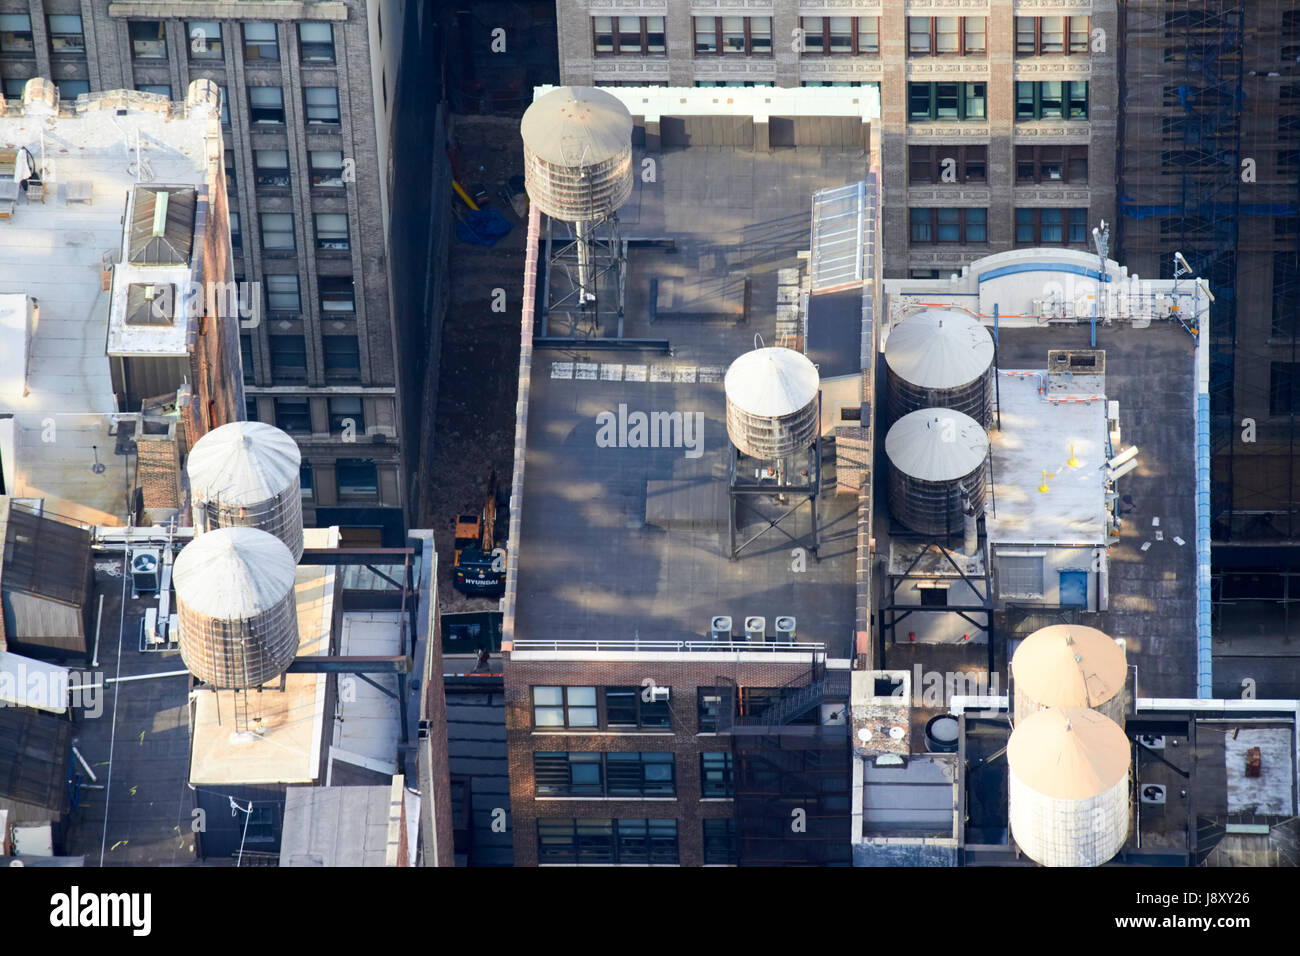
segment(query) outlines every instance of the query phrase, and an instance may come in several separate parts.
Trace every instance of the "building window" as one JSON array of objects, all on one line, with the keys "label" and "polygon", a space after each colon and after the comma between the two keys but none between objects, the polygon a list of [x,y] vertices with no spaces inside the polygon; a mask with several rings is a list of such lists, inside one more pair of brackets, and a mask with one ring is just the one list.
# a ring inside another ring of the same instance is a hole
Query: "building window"
[{"label": "building window", "polygon": [[171,86],[160,84],[137,84],[135,88],[137,92],[142,92],[161,96],[170,99],[171,95]]},{"label": "building window", "polygon": [[1088,147],[1084,145],[1074,146],[1017,146],[1015,154],[1016,160],[1016,182],[1021,183],[1075,183],[1086,184],[1088,180]]},{"label": "building window", "polygon": [[671,797],[676,795],[675,780],[675,759],[673,753],[599,752],[539,752],[534,754],[534,778],[538,796],[592,796]]},{"label": "building window", "polygon": [[1086,222],[1088,210],[1084,208],[1059,209],[1051,208],[1016,208],[1016,245],[1061,245],[1086,243],[1087,238]]},{"label": "building window", "polygon": [[343,213],[319,213],[314,215],[315,233],[315,244],[317,250],[348,250],[350,246],[348,215]]},{"label": "building window", "polygon": [[879,54],[879,17],[803,17],[800,22],[803,33],[802,52],[806,55],[874,55]]},{"label": "building window", "polygon": [[987,183],[987,146],[910,146],[909,151],[909,184],[970,183]]},{"label": "building window", "polygon": [[1270,362],[1269,394],[1270,398],[1269,410],[1271,416],[1289,416],[1300,412],[1300,363],[1290,362]]},{"label": "building window", "polygon": [[56,55],[61,54],[84,54],[86,49],[82,21],[80,15],[49,15],[47,21],[49,30],[51,53]]},{"label": "building window", "polygon": [[230,230],[230,240],[232,251],[242,252],[242,234],[239,214],[235,212],[229,212]]},{"label": "building window", "polygon": [[715,733],[718,729],[718,722],[722,712],[723,702],[726,698],[723,688],[713,687],[697,687],[697,707],[698,733]]},{"label": "building window", "polygon": [[292,213],[262,213],[260,217],[262,241],[262,245],[265,250],[288,251],[296,251],[296,244],[294,232],[294,218]]},{"label": "building window", "polygon": [[301,306],[299,287],[299,280],[297,275],[265,275],[263,281],[265,287],[268,311],[275,312],[301,313]]},{"label": "building window", "polygon": [[908,83],[909,120],[913,122],[934,120],[941,121],[986,120],[986,82],[973,83]]},{"label": "building window", "polygon": [[228,94],[228,87],[219,85],[220,119],[221,126],[230,126],[230,118]]},{"label": "building window", "polygon": [[300,23],[298,27],[301,62],[312,64],[329,64],[335,62],[335,51],[332,26],[327,23]]},{"label": "building window", "polygon": [[1272,305],[1273,309],[1271,334],[1276,337],[1292,338],[1300,328],[1300,254],[1293,250],[1273,253]]},{"label": "building window", "polygon": [[243,27],[245,61],[255,64],[262,62],[274,62],[280,59],[276,25],[269,23],[245,23]]},{"label": "building window", "polygon": [[735,821],[731,818],[712,818],[703,820],[703,836],[704,864],[736,865],[738,861],[738,851]]},{"label": "building window", "polygon": [[249,89],[250,120],[254,123],[267,124],[284,124],[285,118],[282,89],[278,87],[254,87]]},{"label": "building window", "polygon": [[80,80],[62,80],[58,82],[59,99],[74,100],[79,96],[90,92],[90,86],[88,81]]},{"label": "building window", "polygon": [[908,17],[908,56],[947,56],[982,55],[986,54],[986,17]]},{"label": "building window", "polygon": [[537,752],[533,754],[535,791],[538,796],[586,796],[599,797],[605,794],[603,761],[600,753]]},{"label": "building window", "polygon": [[909,210],[911,245],[944,244],[948,243],[969,244],[983,243],[987,241],[987,208],[933,207],[927,208],[913,207]]},{"label": "building window", "polygon": [[0,81],[0,88],[3,92],[3,96],[7,99],[12,100],[21,100],[26,80],[21,78],[2,78]]},{"label": "building window", "polygon": [[191,21],[186,24],[190,43],[190,60],[200,60],[209,59],[218,60],[222,59],[223,51],[221,24],[216,21]]},{"label": "building window", "polygon": [[1015,17],[1016,57],[1027,57],[1045,55],[1089,54],[1090,26],[1088,17],[1047,16],[1043,17]]},{"label": "building window", "polygon": [[226,151],[223,155],[225,170],[226,187],[229,194],[233,195],[237,194],[237,180],[234,154],[230,151]]},{"label": "building window", "polygon": [[247,825],[242,837],[246,842],[255,843],[261,843],[274,842],[276,838],[275,828],[276,820],[276,806],[267,806],[263,807],[253,806],[247,816]]},{"label": "building window", "polygon": [[539,819],[537,823],[539,863],[560,864],[676,864],[678,859],[677,821],[673,819]]},{"label": "building window", "polygon": [[734,797],[734,788],[731,751],[719,753],[704,753],[700,754],[701,766],[701,784],[702,796],[707,798]]},{"label": "building window", "polygon": [[26,14],[2,14],[0,18],[0,53],[9,54],[29,54],[34,53],[34,42],[30,17]]},{"label": "building window", "polygon": [[340,397],[328,399],[329,430],[331,434],[342,433],[349,428],[352,435],[365,435],[365,424],[362,397]]},{"label": "building window", "polygon": [[323,335],[322,340],[324,363],[324,376],[327,381],[351,382],[360,380],[360,360],[358,338],[354,335]]},{"label": "building window", "polygon": [[535,728],[551,727],[594,728],[598,726],[596,698],[596,688],[592,686],[563,687],[559,686],[539,686],[532,689],[534,720]]},{"label": "building window", "polygon": [[287,432],[295,432],[310,433],[312,429],[309,401],[305,398],[274,398],[276,427]]},{"label": "building window", "polygon": [[258,404],[256,398],[246,398],[245,421],[259,421],[258,412]]},{"label": "building window", "polygon": [[694,18],[695,54],[741,54],[770,56],[772,52],[772,17],[761,17],[704,16]]},{"label": "building window", "polygon": [[377,469],[373,459],[347,459],[341,458],[336,460],[336,476],[339,495],[353,497],[373,497],[378,494]]},{"label": "building window", "polygon": [[1088,118],[1088,81],[1047,81],[1043,82],[1016,82],[1016,117],[1018,121],[1050,118],[1075,120]]},{"label": "building window", "polygon": [[258,186],[285,187],[290,186],[289,155],[287,150],[254,149],[253,153],[255,182]]},{"label": "building window", "polygon": [[306,347],[302,335],[273,334],[268,336],[271,361],[271,372],[273,379],[288,381],[305,381],[307,376]]},{"label": "building window", "polygon": [[671,714],[668,700],[658,701],[644,699],[649,689],[641,686],[613,686],[605,688],[606,718],[607,727],[667,728],[671,727]]},{"label": "building window", "polygon": [[318,283],[322,311],[326,312],[347,313],[355,312],[354,278],[350,276],[319,276]]},{"label": "building window", "polygon": [[312,185],[320,187],[340,187],[344,186],[343,177],[343,155],[342,151],[322,150],[311,150],[309,154],[309,168]]},{"label": "building window", "polygon": [[340,120],[339,97],[337,88],[329,87],[305,87],[304,96],[306,121],[308,125],[339,124]]},{"label": "building window", "polygon": [[672,753],[613,752],[605,754],[608,796],[675,796],[675,759]]},{"label": "building window", "polygon": [[312,468],[309,463],[303,462],[300,467],[300,488],[301,496],[304,501],[312,500],[314,496],[313,491],[313,479]]},{"label": "building window", "polygon": [[999,555],[997,559],[1000,596],[1041,597],[1043,593],[1043,556],[1023,556]]},{"label": "building window", "polygon": [[599,16],[592,18],[594,52],[596,56],[661,54],[666,51],[665,40],[665,18],[660,16],[645,17],[627,16],[614,17]]},{"label": "building window", "polygon": [[137,59],[166,59],[167,51],[164,22],[160,20],[130,21],[129,26],[129,34],[132,46],[132,56]]},{"label": "building window", "polygon": [[245,334],[240,334],[240,347],[242,371],[245,381],[251,381],[254,377],[253,343],[250,336]]}]

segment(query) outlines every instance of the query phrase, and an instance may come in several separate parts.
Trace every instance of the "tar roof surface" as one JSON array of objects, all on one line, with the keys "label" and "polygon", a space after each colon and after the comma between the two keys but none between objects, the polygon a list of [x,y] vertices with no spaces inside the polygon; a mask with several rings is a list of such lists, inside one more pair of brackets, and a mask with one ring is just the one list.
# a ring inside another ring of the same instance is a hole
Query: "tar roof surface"
[{"label": "tar roof surface", "polygon": [[[674,353],[540,350],[533,355],[521,532],[511,551],[519,569],[516,639],[699,640],[713,615],[795,615],[799,640],[826,643],[831,656],[850,656],[854,624],[854,547],[856,499],[833,494],[833,464],[823,467],[821,562],[808,555],[807,572],[792,572],[792,548],[807,545],[808,509],[806,505],[785,526],[798,541],[777,530],[756,541],[735,563],[727,559],[725,509],[718,524],[701,513],[692,527],[655,528],[645,524],[647,481],[689,477],[702,484],[725,483],[727,451],[722,374],[733,359],[754,347],[755,332],[771,345],[775,326],[777,268],[798,266],[797,252],[808,247],[810,196],[815,189],[856,181],[867,175],[866,158],[856,150],[794,149],[762,154],[728,148],[698,147],[664,151],[657,183],[640,183],[621,215],[624,237],[672,237],[677,251],[632,248],[628,267],[627,336],[668,337]],[[736,271],[750,274],[753,300],[749,323],[697,320],[648,324],[647,298],[651,277],[727,274]],[[702,458],[688,459],[683,448],[598,448],[596,416],[622,404],[630,411],[702,412],[705,422]],[[750,506],[742,505],[742,542],[764,525]]]}]

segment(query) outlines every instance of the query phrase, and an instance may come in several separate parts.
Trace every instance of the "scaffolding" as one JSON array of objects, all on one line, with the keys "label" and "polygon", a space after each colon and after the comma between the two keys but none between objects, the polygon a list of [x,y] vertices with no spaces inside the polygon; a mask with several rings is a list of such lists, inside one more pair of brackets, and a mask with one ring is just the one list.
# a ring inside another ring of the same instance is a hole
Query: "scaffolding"
[{"label": "scaffolding", "polygon": [[[1216,579],[1223,574],[1224,546],[1239,552],[1269,546],[1272,557],[1254,563],[1263,574],[1276,570],[1277,545],[1286,545],[1292,567],[1300,563],[1300,477],[1297,417],[1300,413],[1300,73],[1300,0],[1121,0],[1118,52],[1122,114],[1118,136],[1120,200],[1118,258],[1145,275],[1172,276],[1176,250],[1207,282],[1216,299],[1210,312],[1211,378],[1211,524]],[[1252,564],[1247,554],[1236,553],[1231,565]]]}]

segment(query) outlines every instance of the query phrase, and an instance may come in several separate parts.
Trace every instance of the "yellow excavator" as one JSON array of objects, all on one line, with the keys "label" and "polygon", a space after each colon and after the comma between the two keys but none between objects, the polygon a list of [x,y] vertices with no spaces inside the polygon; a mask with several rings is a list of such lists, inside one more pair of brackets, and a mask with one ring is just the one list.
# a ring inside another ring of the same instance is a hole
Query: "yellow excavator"
[{"label": "yellow excavator", "polygon": [[503,529],[508,528],[508,503],[500,501],[503,492],[498,488],[497,478],[494,471],[489,480],[488,492],[479,514],[457,514],[454,538],[453,571],[453,587],[470,596],[495,597],[504,593],[507,563],[507,552],[504,546],[504,534],[498,540],[497,529],[499,517]]}]

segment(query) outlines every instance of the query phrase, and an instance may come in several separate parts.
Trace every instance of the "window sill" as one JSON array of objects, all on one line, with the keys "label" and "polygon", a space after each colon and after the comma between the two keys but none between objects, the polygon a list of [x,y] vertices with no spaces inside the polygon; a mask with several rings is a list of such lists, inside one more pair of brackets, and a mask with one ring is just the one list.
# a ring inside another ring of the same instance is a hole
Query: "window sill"
[{"label": "window sill", "polygon": [[609,802],[677,802],[677,797],[613,796],[535,796],[534,800],[540,802],[572,802],[576,801]]},{"label": "window sill", "polygon": [[532,736],[576,735],[581,736],[636,736],[669,737],[675,735],[671,729],[654,731],[646,730],[617,730],[552,728],[545,730],[533,729]]},{"label": "window sill", "polygon": [[681,867],[678,863],[671,864],[663,863],[631,863],[627,864],[619,863],[543,863],[539,862],[537,867],[560,868],[582,867],[593,868],[622,868]]}]

